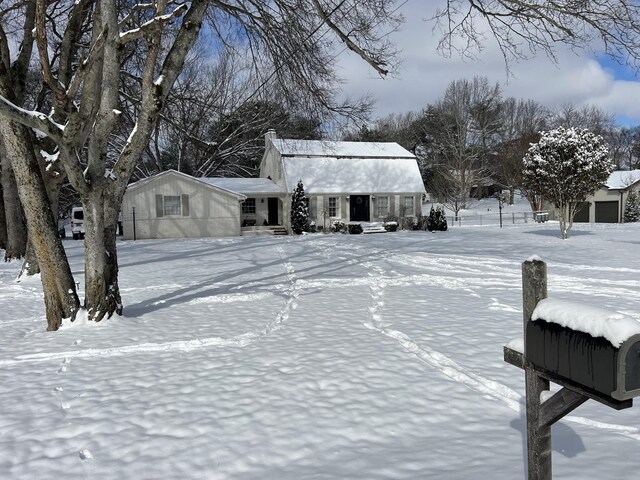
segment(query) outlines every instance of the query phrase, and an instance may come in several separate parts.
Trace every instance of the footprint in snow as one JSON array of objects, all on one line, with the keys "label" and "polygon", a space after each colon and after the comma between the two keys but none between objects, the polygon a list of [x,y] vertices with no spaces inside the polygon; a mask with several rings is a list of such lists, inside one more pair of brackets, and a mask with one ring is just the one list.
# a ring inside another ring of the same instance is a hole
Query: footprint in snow
[{"label": "footprint in snow", "polygon": [[62,373],[66,372],[68,364],[72,361],[68,358],[64,358],[64,359],[62,362],[62,364],[58,371],[58,373]]},{"label": "footprint in snow", "polygon": [[94,458],[93,455],[90,450],[86,449],[83,449],[78,452],[79,458],[83,461],[85,461],[90,460]]}]

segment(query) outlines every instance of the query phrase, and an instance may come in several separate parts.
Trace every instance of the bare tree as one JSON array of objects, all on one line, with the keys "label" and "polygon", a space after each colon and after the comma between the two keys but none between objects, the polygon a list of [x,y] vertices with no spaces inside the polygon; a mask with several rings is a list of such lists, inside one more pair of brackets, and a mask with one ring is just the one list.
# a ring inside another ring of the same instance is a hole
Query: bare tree
[{"label": "bare tree", "polygon": [[609,145],[611,157],[619,171],[625,169],[632,170],[640,167],[640,126],[632,127],[620,127],[612,129],[607,138]]},{"label": "bare tree", "polygon": [[499,84],[491,85],[486,78],[477,77],[472,80],[458,80],[450,83],[442,99],[424,113],[427,132],[427,143],[433,159],[430,192],[435,194],[440,201],[456,212],[466,207],[472,187],[477,185],[489,175],[489,155],[499,138],[501,102]]},{"label": "bare tree", "polygon": [[[514,203],[515,192],[523,186],[522,178],[523,164],[523,159],[531,143],[536,143],[539,139],[538,132],[545,129],[550,114],[544,106],[532,100],[517,99],[510,97],[503,101],[501,111],[501,126],[499,134],[500,140],[492,157],[492,173],[500,183],[509,190],[509,205]],[[538,206],[535,198],[529,198],[532,207]],[[527,192],[520,190],[526,196]]]},{"label": "bare tree", "polygon": [[615,60],[640,70],[640,5],[634,0],[586,0],[561,2],[550,0],[447,0],[445,6],[439,10],[434,17],[443,34],[438,46],[439,51],[447,55],[457,51],[464,56],[472,57],[483,49],[489,37],[493,37],[503,55],[507,69],[511,60],[531,58],[542,52],[555,61],[557,45],[564,45],[576,50],[583,50],[598,53],[602,50]]}]

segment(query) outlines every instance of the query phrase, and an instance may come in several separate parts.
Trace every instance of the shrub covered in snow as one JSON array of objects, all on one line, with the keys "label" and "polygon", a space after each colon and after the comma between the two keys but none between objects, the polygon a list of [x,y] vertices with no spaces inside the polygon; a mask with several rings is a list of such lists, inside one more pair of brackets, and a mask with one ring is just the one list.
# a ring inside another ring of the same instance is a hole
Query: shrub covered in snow
[{"label": "shrub covered in snow", "polygon": [[354,223],[350,223],[348,226],[348,230],[350,234],[361,234],[363,233],[363,229],[361,225],[362,224]]},{"label": "shrub covered in snow", "polygon": [[347,229],[346,223],[341,220],[337,220],[332,223],[331,231],[334,233],[346,233]]},{"label": "shrub covered in snow", "polygon": [[530,147],[524,158],[523,182],[525,187],[534,194],[540,195],[553,206],[560,223],[560,228],[563,240],[568,237],[577,208],[607,180],[614,167],[608,156],[608,150],[602,138],[585,129],[565,128],[561,127],[547,132],[541,132],[541,139]]}]

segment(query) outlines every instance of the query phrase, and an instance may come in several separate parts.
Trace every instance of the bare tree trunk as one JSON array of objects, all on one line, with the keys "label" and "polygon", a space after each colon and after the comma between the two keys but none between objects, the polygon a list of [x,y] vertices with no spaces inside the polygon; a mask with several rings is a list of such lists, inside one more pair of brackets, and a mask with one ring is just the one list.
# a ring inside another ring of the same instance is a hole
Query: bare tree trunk
[{"label": "bare tree trunk", "polygon": [[27,243],[27,231],[22,206],[20,202],[16,180],[9,156],[10,154],[9,149],[5,147],[2,153],[2,188],[3,192],[7,233],[7,237],[4,260],[9,261],[22,258],[25,255]]},{"label": "bare tree trunk", "polygon": [[7,152],[12,158],[13,168],[18,185],[18,194],[27,214],[26,217],[30,234],[30,240],[33,244],[42,273],[41,278],[43,286],[47,324],[47,330],[58,330],[63,318],[75,319],[79,304],[71,271],[60,239],[57,234],[57,225],[50,207],[46,190],[39,166],[32,147],[33,143],[27,128],[13,123],[4,117],[0,117],[0,133]]},{"label": "bare tree trunk", "polygon": [[1,181],[0,183],[0,249],[6,249],[7,241],[7,229],[5,213],[3,191]]},{"label": "bare tree trunk", "polygon": [[121,202],[113,202],[107,201],[105,204],[105,233],[104,237],[105,245],[105,250],[107,253],[107,265],[104,273],[107,290],[106,300],[109,305],[109,311],[122,315],[123,309],[119,288],[118,279],[118,263],[116,239],[117,227],[117,220],[118,212],[114,206],[121,205]]},{"label": "bare tree trunk", "polygon": [[30,240],[28,241],[23,264],[19,277],[23,275],[32,276],[41,273],[35,250],[33,244]]},{"label": "bare tree trunk", "polygon": [[85,305],[89,318],[95,321],[100,321],[105,315],[110,316],[113,311],[109,311],[106,295],[108,291],[105,276],[107,268],[107,254],[105,250],[104,209],[102,189],[90,189],[82,198],[84,213],[85,236],[84,240],[85,250]]}]

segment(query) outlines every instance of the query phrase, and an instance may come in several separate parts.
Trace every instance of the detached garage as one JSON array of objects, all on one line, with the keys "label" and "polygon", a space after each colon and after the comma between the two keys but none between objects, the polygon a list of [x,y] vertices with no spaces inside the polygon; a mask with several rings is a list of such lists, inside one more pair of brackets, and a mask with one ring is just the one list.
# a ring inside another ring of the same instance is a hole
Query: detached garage
[{"label": "detached garage", "polygon": [[574,220],[575,222],[608,223],[622,223],[624,216],[624,210],[629,192],[633,191],[640,192],[640,170],[634,170],[630,171],[615,171],[609,177],[606,183],[585,202],[581,206]]},{"label": "detached garage", "polygon": [[145,239],[168,238],[236,236],[241,234],[241,205],[246,196],[220,187],[176,171],[170,170],[129,185],[123,199],[122,211],[124,239]]}]

